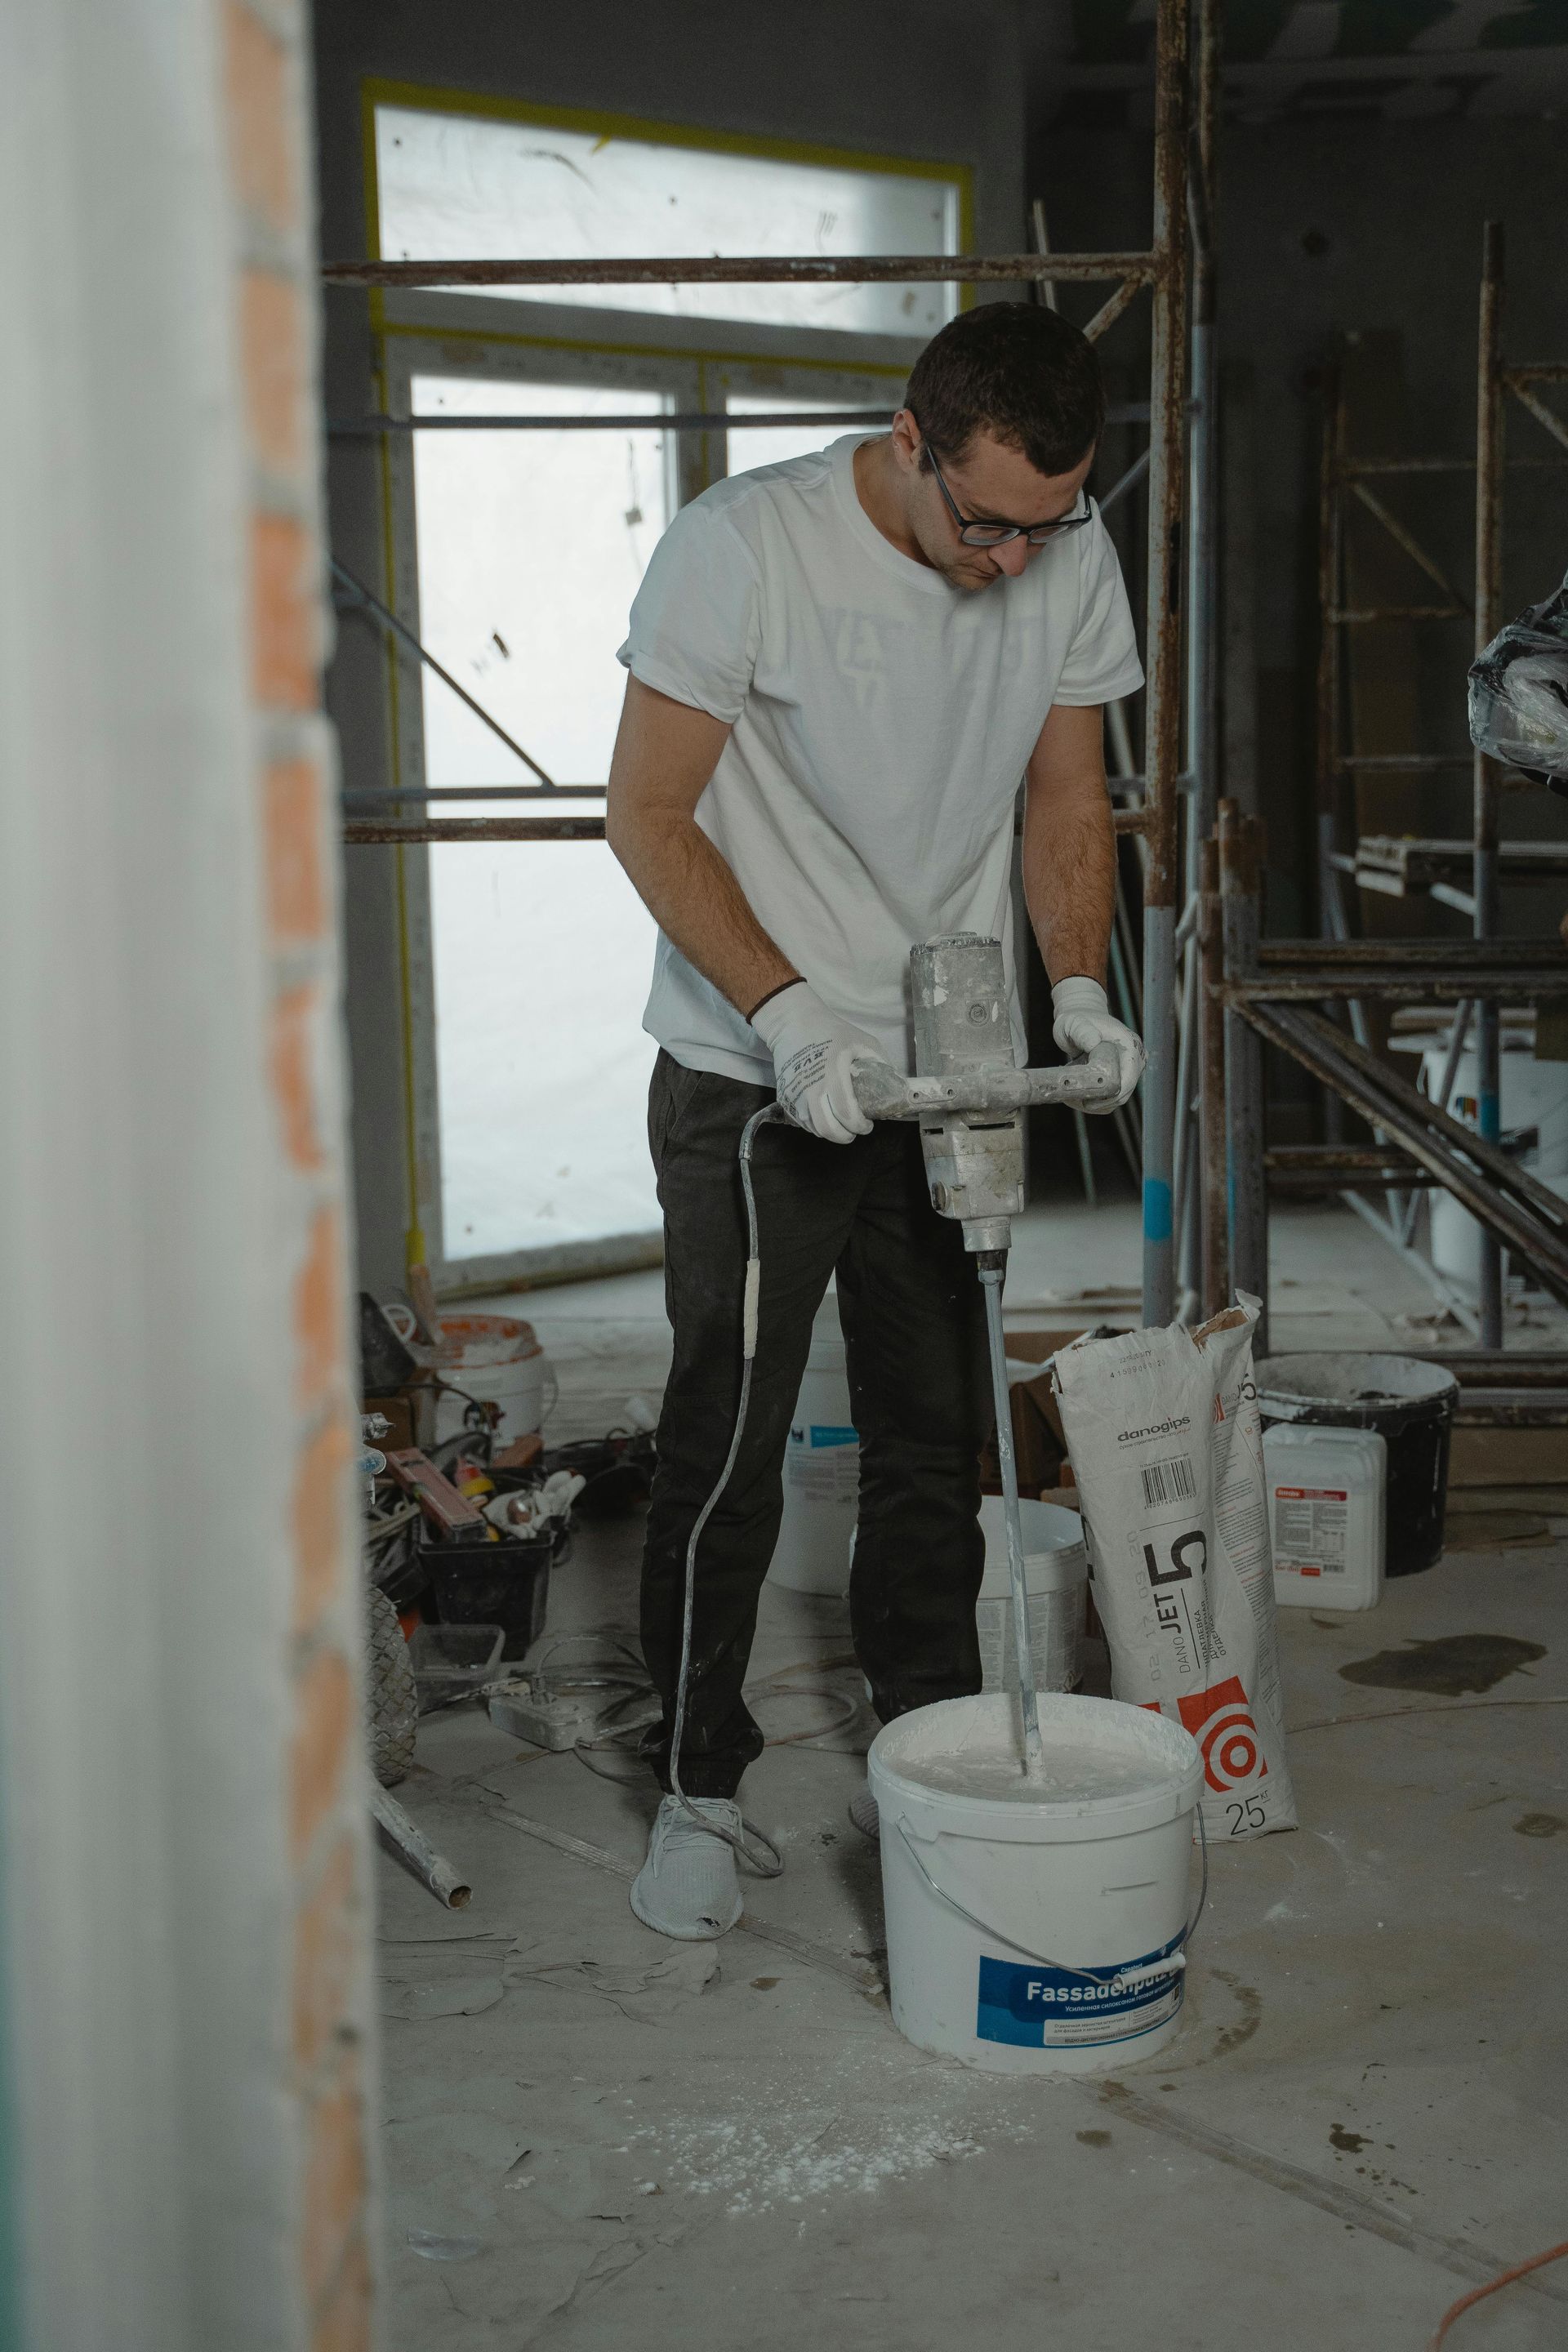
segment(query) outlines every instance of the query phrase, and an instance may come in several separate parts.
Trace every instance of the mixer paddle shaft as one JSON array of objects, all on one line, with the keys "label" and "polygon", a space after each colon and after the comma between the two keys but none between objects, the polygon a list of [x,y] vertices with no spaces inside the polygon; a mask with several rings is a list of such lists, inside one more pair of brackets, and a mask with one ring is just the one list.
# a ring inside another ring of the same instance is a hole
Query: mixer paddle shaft
[{"label": "mixer paddle shaft", "polygon": [[994,1404],[1023,1732],[1026,1777],[1034,1780],[1043,1779],[1043,1759],[1030,1630],[1024,1549],[1007,1382],[1001,1302],[1005,1254],[987,1252],[997,1263],[982,1263],[979,1271],[984,1297]]}]

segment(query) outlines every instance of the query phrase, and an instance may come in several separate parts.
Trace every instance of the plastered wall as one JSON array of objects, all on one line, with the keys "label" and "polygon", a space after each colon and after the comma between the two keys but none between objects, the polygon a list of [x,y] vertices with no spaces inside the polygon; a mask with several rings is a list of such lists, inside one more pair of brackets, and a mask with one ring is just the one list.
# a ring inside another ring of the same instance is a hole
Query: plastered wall
[{"label": "plastered wall", "polygon": [[304,9],[296,0],[84,0],[68,11],[12,12],[0,34],[0,183],[11,217],[32,224],[0,259],[7,341],[0,417],[14,462],[0,483],[0,1263],[16,1380],[0,1431],[6,1633],[0,1650],[0,1997],[8,2051],[20,2341],[37,2352],[356,2352],[371,2345],[368,1837],[358,1709],[362,1608],[347,1355],[347,1196],[332,752],[319,691],[328,625],[321,590],[313,233]]}]

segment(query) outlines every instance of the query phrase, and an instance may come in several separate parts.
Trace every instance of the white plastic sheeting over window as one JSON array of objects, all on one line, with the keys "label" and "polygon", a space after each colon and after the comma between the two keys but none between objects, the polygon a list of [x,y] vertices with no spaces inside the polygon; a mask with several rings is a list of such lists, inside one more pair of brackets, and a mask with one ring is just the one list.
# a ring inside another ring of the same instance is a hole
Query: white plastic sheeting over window
[{"label": "white plastic sheeting over window", "polygon": [[[668,143],[605,137],[552,126],[379,104],[374,112],[380,250],[384,258],[567,258],[746,255],[945,254],[959,249],[958,180],[721,152]],[[496,289],[512,297],[683,316],[925,337],[953,315],[956,289],[939,285],[773,285]]]},{"label": "white plastic sheeting over window", "polygon": [[[450,1262],[656,1229],[658,1221],[644,1121],[654,1047],[640,1027],[653,954],[654,924],[602,842],[434,845],[429,852],[445,1258]],[[414,436],[421,631],[431,650],[555,778],[568,783],[605,782],[625,683],[615,656],[645,564],[669,517],[664,434],[655,426],[629,431],[468,431]],[[413,383],[415,412],[659,414],[660,395],[629,389],[426,375]],[[427,783],[444,786],[533,782],[439,680],[425,673],[424,721]],[[441,814],[498,814],[497,803],[443,804]]]}]

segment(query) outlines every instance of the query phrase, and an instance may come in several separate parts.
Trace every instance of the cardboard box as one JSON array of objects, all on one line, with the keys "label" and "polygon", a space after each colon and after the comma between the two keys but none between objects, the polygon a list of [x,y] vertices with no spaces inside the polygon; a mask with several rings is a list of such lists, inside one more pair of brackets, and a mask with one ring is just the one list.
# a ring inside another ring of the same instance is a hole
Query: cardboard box
[{"label": "cardboard box", "polygon": [[[1020,1495],[1034,1499],[1055,1499],[1058,1487],[1070,1478],[1067,1444],[1047,1368],[1036,1379],[1014,1381],[1010,1387],[1011,1423]],[[1078,1326],[1065,1328],[1011,1330],[1005,1334],[1006,1355],[1011,1362],[1032,1362],[1047,1367],[1051,1357],[1092,1327]],[[997,1495],[1001,1490],[996,1445],[993,1435],[982,1455],[982,1491]]]}]

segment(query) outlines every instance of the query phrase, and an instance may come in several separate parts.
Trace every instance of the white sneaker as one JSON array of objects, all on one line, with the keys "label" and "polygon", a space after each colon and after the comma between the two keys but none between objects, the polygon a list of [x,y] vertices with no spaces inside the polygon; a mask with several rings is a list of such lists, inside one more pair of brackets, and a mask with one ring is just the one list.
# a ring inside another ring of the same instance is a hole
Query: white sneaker
[{"label": "white sneaker", "polygon": [[[739,1922],[743,1908],[734,1849],[723,1839],[700,1827],[679,1798],[665,1796],[651,1831],[646,1861],[630,1888],[629,1900],[636,1916],[658,1933],[679,1940],[707,1940],[724,1935]],[[742,1824],[738,1806],[732,1801],[698,1798],[688,1801],[696,1814],[739,1836]]]},{"label": "white sneaker", "polygon": [[851,1823],[862,1834],[871,1841],[879,1841],[879,1821],[878,1805],[868,1784],[859,1789],[850,1801],[847,1810]]}]

